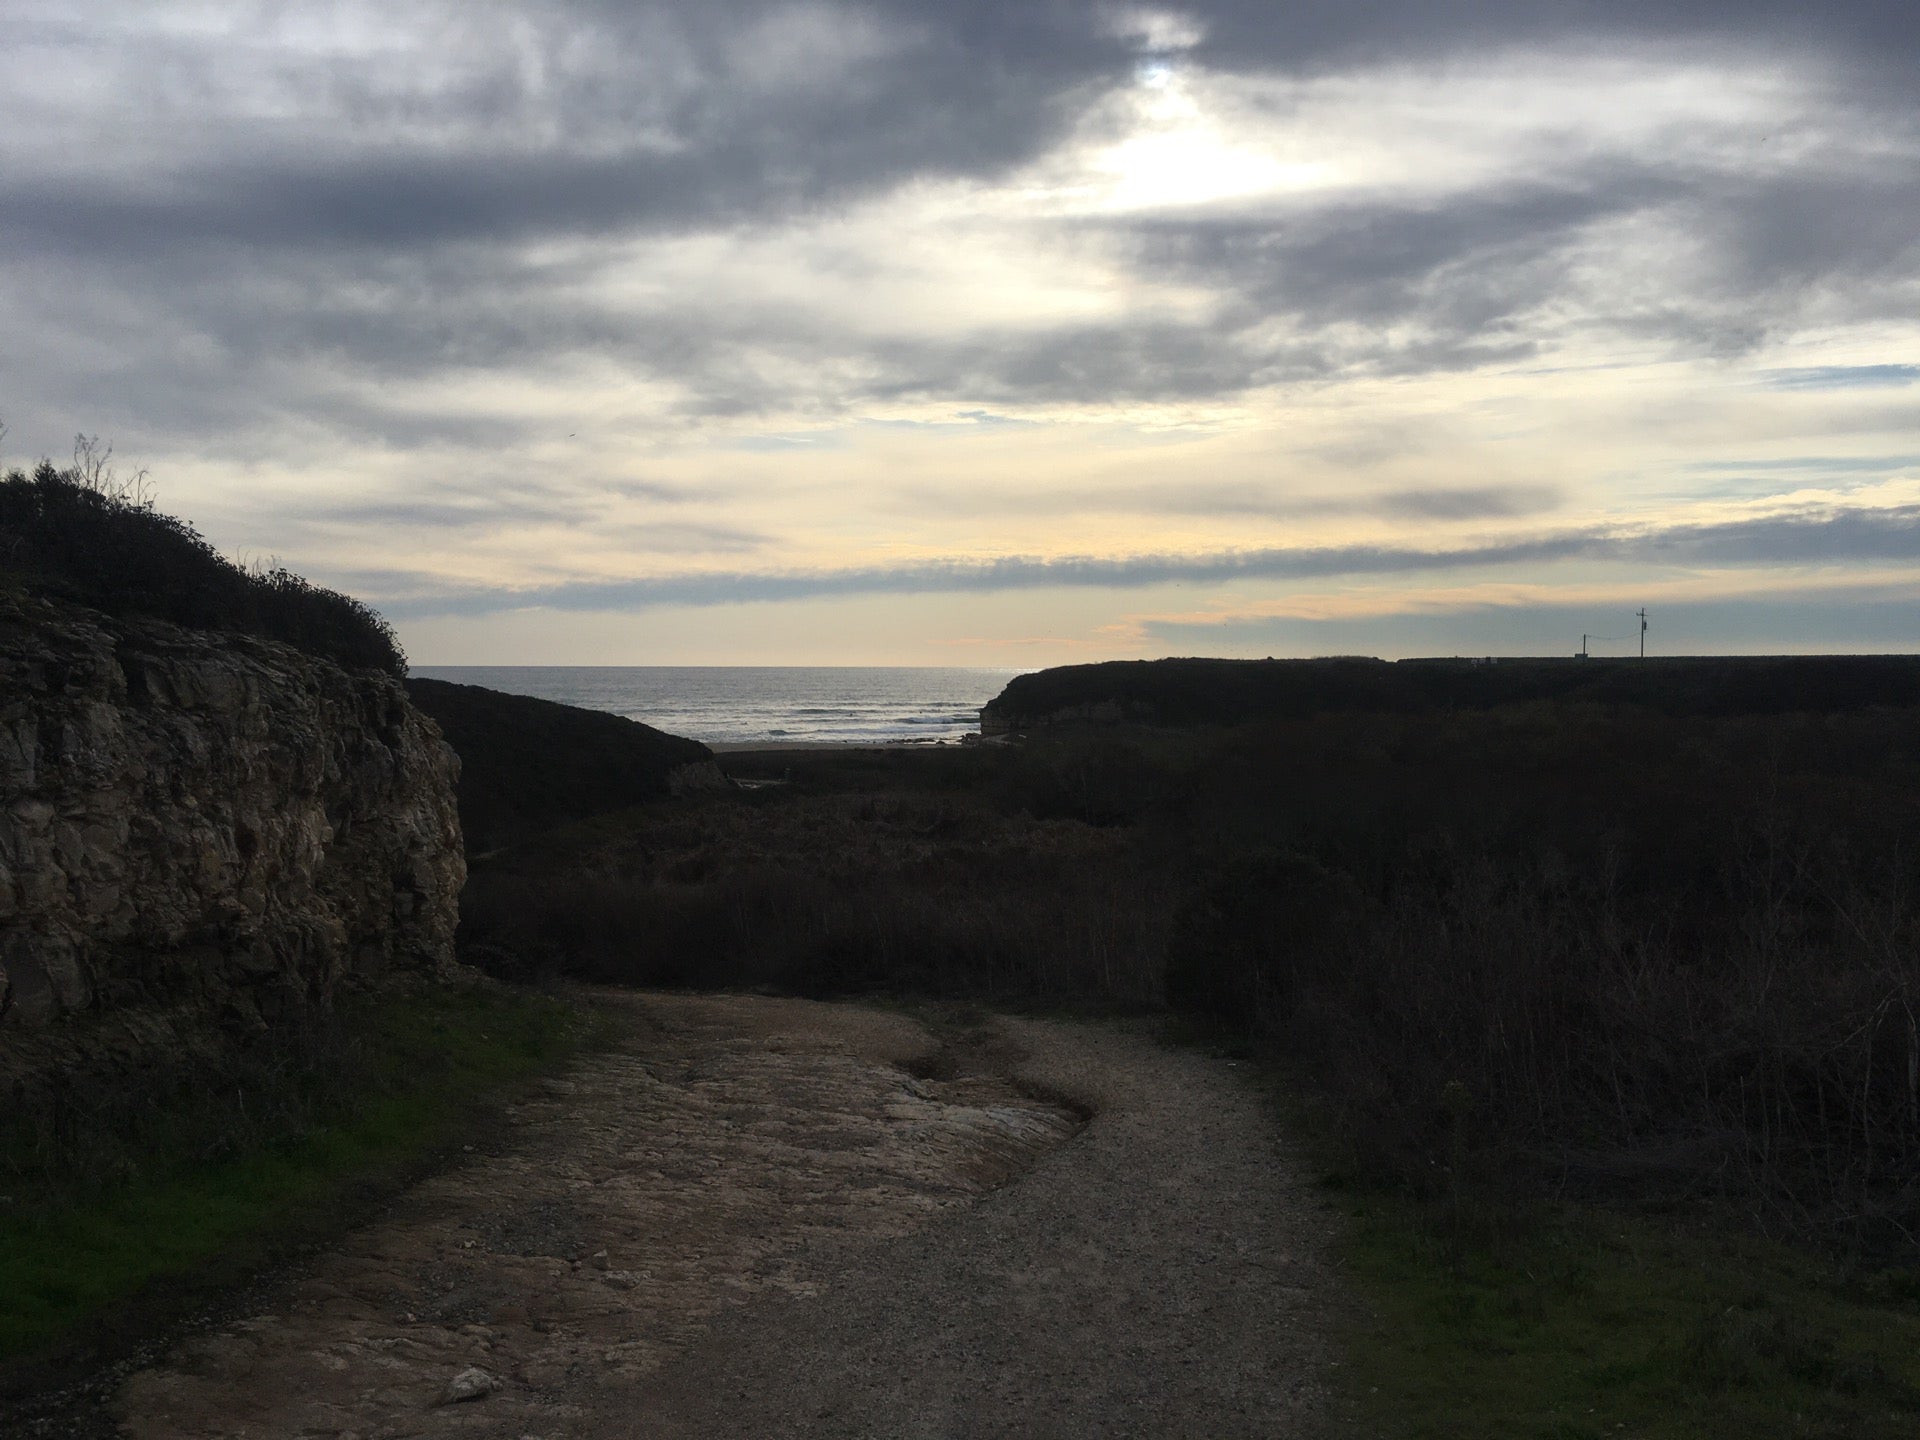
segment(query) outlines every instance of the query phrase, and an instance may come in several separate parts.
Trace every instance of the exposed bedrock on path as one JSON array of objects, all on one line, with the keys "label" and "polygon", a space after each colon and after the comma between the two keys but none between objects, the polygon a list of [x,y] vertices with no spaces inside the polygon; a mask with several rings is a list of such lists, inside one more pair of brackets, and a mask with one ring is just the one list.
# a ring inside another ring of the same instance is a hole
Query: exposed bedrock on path
[{"label": "exposed bedrock on path", "polygon": [[[700,1343],[720,1316],[775,1300],[820,1298],[857,1270],[874,1245],[917,1235],[1016,1179],[1080,1128],[1069,1110],[1025,1095],[1000,1072],[1013,1061],[982,1050],[948,1066],[926,1066],[940,1042],[913,1018],[877,1008],[758,996],[643,994],[603,990],[579,996],[620,1022],[620,1041],[507,1108],[498,1134],[462,1165],[431,1177],[292,1276],[257,1312],[185,1338],[167,1357],[129,1379],[114,1406],[127,1440],[231,1440],[238,1436],[483,1437],[487,1440],[613,1440],[648,1412],[659,1368]],[[932,1067],[953,1073],[935,1081],[913,1073]]]}]

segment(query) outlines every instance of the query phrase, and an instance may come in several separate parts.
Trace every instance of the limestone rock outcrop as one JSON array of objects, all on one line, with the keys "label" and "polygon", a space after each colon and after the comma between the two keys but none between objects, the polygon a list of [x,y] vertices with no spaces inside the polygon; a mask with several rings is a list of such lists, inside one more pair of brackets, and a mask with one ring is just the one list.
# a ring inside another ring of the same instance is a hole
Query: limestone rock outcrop
[{"label": "limestone rock outcrop", "polygon": [[455,796],[458,762],[433,723],[412,706],[399,679],[374,671],[354,672],[279,643],[120,618],[36,599],[0,596],[0,1052],[67,1017],[181,1007],[257,1025],[301,1006],[326,1003],[342,984],[378,985],[406,972],[440,974],[450,967],[464,863]]}]

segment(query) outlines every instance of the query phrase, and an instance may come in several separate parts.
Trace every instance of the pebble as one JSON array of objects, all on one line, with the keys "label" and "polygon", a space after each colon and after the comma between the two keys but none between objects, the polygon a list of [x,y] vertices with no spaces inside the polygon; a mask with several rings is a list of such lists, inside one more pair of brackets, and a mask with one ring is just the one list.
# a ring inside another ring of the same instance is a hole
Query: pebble
[{"label": "pebble", "polygon": [[445,1405],[482,1399],[498,1390],[501,1384],[495,1377],[479,1367],[469,1367],[455,1375],[448,1383],[438,1403]]}]

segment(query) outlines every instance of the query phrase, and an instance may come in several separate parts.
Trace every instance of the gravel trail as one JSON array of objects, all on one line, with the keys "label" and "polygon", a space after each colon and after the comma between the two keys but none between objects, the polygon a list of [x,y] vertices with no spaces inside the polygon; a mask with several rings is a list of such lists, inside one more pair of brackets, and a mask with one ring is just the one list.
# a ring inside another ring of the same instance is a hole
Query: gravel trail
[{"label": "gravel trail", "polygon": [[1014,1077],[1093,1112],[1086,1129],[1011,1185],[908,1236],[873,1248],[814,1301],[761,1306],[729,1315],[652,1379],[643,1413],[609,1425],[605,1434],[639,1437],[709,1436],[974,1437],[1277,1437],[1315,1434],[1327,1422],[1331,1323],[1342,1303],[1327,1255],[1334,1225],[1325,1203],[1302,1185],[1259,1099],[1228,1064],[1104,1028],[1001,1018],[994,1026],[1015,1056]]},{"label": "gravel trail", "polygon": [[469,1436],[540,1440],[714,1436],[1281,1436],[1313,1433],[1326,1410],[1330,1320],[1341,1303],[1326,1258],[1330,1214],[1297,1180],[1258,1098],[1229,1065],[1105,1027],[995,1018],[938,1037],[908,1017],[866,1007],[763,998],[595,993],[633,1016],[632,1041],[516,1108],[486,1154],[411,1191],[385,1219],[349,1236],[266,1312],[196,1338],[125,1386],[117,1413],[135,1440]]}]

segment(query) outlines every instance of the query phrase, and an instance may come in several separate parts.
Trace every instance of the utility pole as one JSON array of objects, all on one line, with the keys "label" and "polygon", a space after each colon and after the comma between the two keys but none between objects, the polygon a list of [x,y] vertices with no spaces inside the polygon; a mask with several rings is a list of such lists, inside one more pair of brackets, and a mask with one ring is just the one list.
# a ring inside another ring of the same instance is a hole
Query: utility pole
[{"label": "utility pole", "polygon": [[1648,627],[1646,610],[1643,606],[1637,614],[1640,621],[1639,654],[1641,659],[1645,659],[1646,634]]}]

